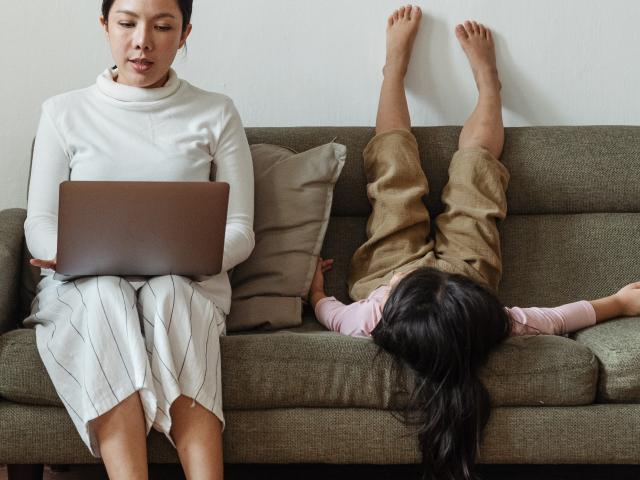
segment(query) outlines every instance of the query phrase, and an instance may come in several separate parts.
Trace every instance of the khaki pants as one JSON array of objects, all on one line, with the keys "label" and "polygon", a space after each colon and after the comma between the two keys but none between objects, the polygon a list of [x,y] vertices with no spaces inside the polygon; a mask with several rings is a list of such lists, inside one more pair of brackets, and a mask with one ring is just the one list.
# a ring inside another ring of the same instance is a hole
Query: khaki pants
[{"label": "khaki pants", "polygon": [[417,143],[412,134],[404,130],[394,130],[375,136],[364,150],[364,166],[368,184],[367,193],[373,209],[367,224],[367,241],[353,254],[348,278],[349,294],[354,301],[366,298],[373,290],[389,282],[394,273],[406,271],[423,266],[433,267],[444,271],[462,274],[496,291],[500,280],[502,271],[499,233],[495,222],[505,218],[507,207],[505,193],[509,178],[507,169],[486,150],[479,148],[461,149],[454,155],[449,168],[449,180],[442,193],[442,200],[446,210],[435,219],[435,238],[430,238],[430,215],[421,198],[428,194],[428,181],[421,167]]}]

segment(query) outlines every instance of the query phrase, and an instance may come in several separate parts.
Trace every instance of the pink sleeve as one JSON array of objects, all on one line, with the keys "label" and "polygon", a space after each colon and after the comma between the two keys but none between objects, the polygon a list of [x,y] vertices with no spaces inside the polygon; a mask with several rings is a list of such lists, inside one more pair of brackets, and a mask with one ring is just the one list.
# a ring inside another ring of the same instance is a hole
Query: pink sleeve
[{"label": "pink sleeve", "polygon": [[576,331],[596,324],[596,317],[595,310],[589,301],[581,301],[552,308],[539,308],[535,307],[527,308],[523,308],[515,307],[506,309],[512,321],[512,336],[527,335],[560,335]]},{"label": "pink sleeve", "polygon": [[347,305],[342,303],[333,297],[327,297],[322,299],[316,304],[315,313],[318,321],[328,329],[332,331],[337,331],[344,335],[370,337],[373,330],[380,320],[382,313],[382,305],[377,296],[372,294],[369,298]]}]

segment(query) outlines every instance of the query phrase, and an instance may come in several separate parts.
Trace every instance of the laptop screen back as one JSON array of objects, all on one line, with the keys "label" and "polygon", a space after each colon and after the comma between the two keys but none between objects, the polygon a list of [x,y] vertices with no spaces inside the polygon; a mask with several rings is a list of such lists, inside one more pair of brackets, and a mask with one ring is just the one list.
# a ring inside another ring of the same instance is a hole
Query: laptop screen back
[{"label": "laptop screen back", "polygon": [[64,275],[132,275],[155,276],[173,274],[189,276],[217,274],[221,272],[229,194],[229,184],[221,182],[136,182],[66,181],[60,185],[58,228],[57,272]]}]

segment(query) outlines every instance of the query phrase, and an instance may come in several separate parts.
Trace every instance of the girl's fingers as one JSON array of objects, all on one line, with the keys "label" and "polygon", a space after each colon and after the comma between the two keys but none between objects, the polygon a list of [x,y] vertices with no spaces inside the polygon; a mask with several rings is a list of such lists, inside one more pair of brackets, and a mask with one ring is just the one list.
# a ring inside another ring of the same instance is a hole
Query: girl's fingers
[{"label": "girl's fingers", "polygon": [[322,263],[322,267],[323,271],[325,271],[331,269],[333,265],[334,261],[333,259],[327,259],[329,260],[324,260]]}]

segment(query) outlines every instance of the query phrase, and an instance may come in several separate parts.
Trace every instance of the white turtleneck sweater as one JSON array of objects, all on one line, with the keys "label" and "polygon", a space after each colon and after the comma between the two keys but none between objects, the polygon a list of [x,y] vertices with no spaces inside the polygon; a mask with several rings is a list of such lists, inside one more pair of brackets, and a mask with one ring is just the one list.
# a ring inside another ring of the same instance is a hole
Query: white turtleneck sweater
[{"label": "white turtleneck sweater", "polygon": [[227,271],[247,258],[253,249],[255,241],[253,230],[254,189],[253,170],[249,147],[240,118],[231,100],[224,95],[203,91],[178,78],[172,69],[164,87],[146,89],[123,85],[114,81],[118,70],[106,70],[93,86],[53,97],[44,102],[34,149],[25,232],[28,248],[35,258],[50,260],[56,256],[59,183],[66,180],[147,181],[208,181],[213,167],[216,180],[230,183],[230,194],[223,261],[223,274],[198,279],[213,301],[228,314],[230,306],[231,291]]}]

